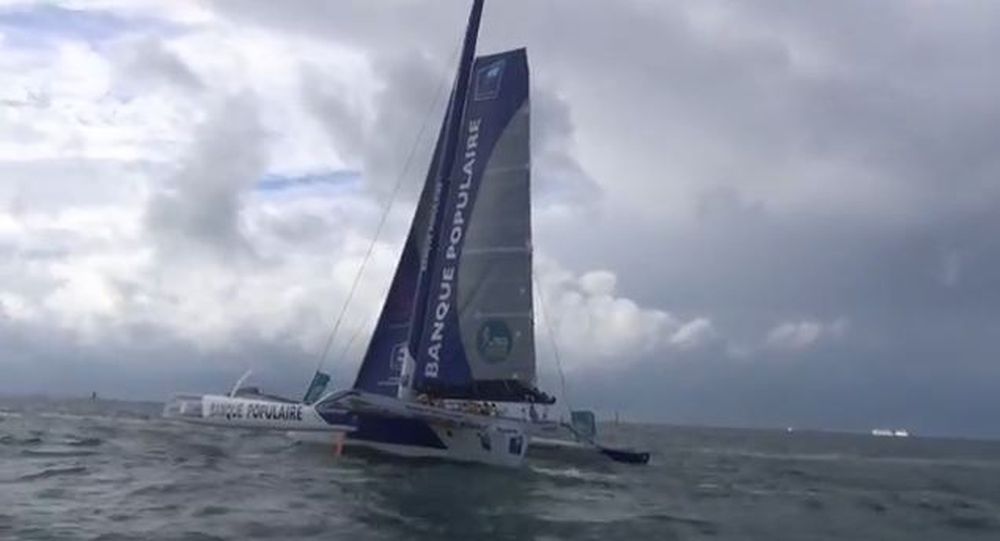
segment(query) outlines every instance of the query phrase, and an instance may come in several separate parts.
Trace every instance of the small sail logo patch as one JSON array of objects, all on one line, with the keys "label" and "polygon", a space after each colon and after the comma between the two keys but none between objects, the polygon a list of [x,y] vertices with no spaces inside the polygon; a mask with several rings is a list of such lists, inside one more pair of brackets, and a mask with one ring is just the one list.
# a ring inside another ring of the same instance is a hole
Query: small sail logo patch
[{"label": "small sail logo patch", "polygon": [[495,363],[504,361],[508,356],[512,348],[512,334],[506,323],[500,320],[488,320],[482,324],[477,334],[477,348],[479,352],[485,360]]},{"label": "small sail logo patch", "polygon": [[376,383],[381,386],[392,387],[398,386],[400,379],[403,365],[408,355],[407,343],[403,342],[397,344],[391,349],[388,360],[388,373],[384,378]]},{"label": "small sail logo patch", "polygon": [[390,353],[389,368],[391,374],[398,377],[400,374],[404,363],[408,354],[407,346],[407,342],[402,342],[395,345]]},{"label": "small sail logo patch", "polygon": [[506,59],[500,59],[482,67],[476,72],[474,90],[474,101],[480,101],[494,99],[499,95],[502,77],[506,62]]}]

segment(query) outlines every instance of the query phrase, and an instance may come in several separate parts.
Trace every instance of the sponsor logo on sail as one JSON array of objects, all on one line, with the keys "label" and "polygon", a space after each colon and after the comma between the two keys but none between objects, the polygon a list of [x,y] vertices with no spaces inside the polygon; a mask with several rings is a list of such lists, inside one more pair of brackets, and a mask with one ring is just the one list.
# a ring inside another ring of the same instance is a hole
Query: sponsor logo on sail
[{"label": "sponsor logo on sail", "polygon": [[501,82],[506,62],[506,59],[499,59],[484,66],[476,71],[474,90],[474,101],[480,101],[494,99],[499,95]]},{"label": "sponsor logo on sail", "polygon": [[442,266],[431,326],[430,337],[426,352],[429,359],[424,366],[424,377],[437,378],[440,372],[441,352],[445,329],[445,321],[451,309],[452,300],[455,295],[458,259],[468,219],[468,209],[470,202],[470,190],[472,185],[477,157],[481,118],[473,118],[468,123],[461,182],[457,186],[449,228],[444,231],[445,235],[444,263]]},{"label": "sponsor logo on sail", "polygon": [[395,345],[392,350],[390,355],[389,364],[390,373],[398,377],[406,360],[408,354],[406,342],[402,342]]},{"label": "sponsor logo on sail", "polygon": [[490,362],[497,363],[506,360],[509,355],[512,348],[512,334],[508,326],[504,321],[498,320],[487,320],[480,327],[477,333],[477,350],[484,359]]},{"label": "sponsor logo on sail", "polygon": [[388,377],[381,381],[379,381],[379,385],[388,386],[398,386],[405,361],[409,355],[407,342],[401,342],[393,346],[388,359],[389,373]]}]

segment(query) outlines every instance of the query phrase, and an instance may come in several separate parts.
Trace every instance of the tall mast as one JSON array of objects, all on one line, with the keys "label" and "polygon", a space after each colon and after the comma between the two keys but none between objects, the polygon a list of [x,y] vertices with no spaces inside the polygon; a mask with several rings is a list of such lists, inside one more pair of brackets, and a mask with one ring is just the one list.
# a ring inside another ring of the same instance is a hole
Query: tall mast
[{"label": "tall mast", "polygon": [[412,398],[412,386],[416,355],[423,332],[424,320],[430,294],[430,277],[428,271],[428,262],[434,260],[438,250],[438,236],[444,216],[444,198],[448,192],[450,183],[451,165],[455,159],[470,80],[471,67],[474,60],[479,29],[484,0],[474,0],[468,22],[463,44],[458,71],[446,115],[443,151],[440,158],[434,194],[434,204],[433,215],[426,233],[426,250],[421,259],[421,266],[408,342],[408,354],[401,371],[399,394],[400,398]]}]

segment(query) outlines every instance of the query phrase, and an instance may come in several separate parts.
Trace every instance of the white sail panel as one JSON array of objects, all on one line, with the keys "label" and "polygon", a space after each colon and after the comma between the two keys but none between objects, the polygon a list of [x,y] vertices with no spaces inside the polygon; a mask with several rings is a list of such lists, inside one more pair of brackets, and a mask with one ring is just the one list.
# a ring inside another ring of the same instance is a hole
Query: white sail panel
[{"label": "white sail panel", "polygon": [[529,105],[526,99],[503,130],[485,166],[475,205],[466,230],[458,282],[459,323],[463,345],[474,380],[518,380],[532,385],[535,380],[535,355],[531,273],[532,261],[530,205]]}]

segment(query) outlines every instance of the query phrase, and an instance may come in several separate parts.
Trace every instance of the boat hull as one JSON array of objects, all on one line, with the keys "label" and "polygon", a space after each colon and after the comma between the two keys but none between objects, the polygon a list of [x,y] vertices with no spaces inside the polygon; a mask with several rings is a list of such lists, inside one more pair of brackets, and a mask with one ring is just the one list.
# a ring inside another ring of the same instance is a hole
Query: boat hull
[{"label": "boat hull", "polygon": [[[508,466],[517,466],[521,464],[528,447],[527,439],[521,430],[501,429],[485,429],[437,426],[422,420],[372,415],[361,415],[356,430],[335,435],[318,432],[298,431],[289,431],[287,436],[305,443],[327,445],[334,449],[340,446],[348,450],[368,450],[390,455],[409,458],[430,458]],[[512,452],[511,441],[512,437],[514,441]]]},{"label": "boat hull", "polygon": [[350,393],[351,405],[330,401],[318,408],[310,405],[231,397],[222,395],[177,395],[165,406],[163,414],[165,418],[190,424],[311,434],[308,440],[325,442],[338,447],[363,447],[407,457],[432,457],[502,466],[516,467],[522,463],[528,446],[528,437],[521,422],[516,420],[464,414],[389,400],[369,401]]},{"label": "boat hull", "polygon": [[437,458],[512,467],[521,465],[530,448],[534,448],[534,455],[564,458],[603,456],[624,463],[647,463],[650,455],[625,449],[610,448],[587,439],[559,437],[562,426],[554,422],[475,414],[347,390],[315,406],[305,404],[233,397],[221,395],[178,395],[164,407],[164,418],[201,425],[287,432],[298,440],[326,444],[339,451],[343,448],[362,448],[404,457]]},{"label": "boat hull", "polygon": [[[441,432],[430,426],[422,427],[438,438],[438,443],[429,440],[423,430],[412,427],[394,432],[381,432],[385,428],[401,428],[395,423],[387,424],[382,420],[368,418],[366,429],[335,436],[319,432],[289,431],[288,436],[297,441],[309,444],[315,444],[337,448],[341,446],[351,451],[373,451],[383,454],[407,458],[428,458],[476,462],[484,462],[477,454],[476,446],[480,444],[477,431],[452,430],[451,436],[446,429]],[[536,435],[535,427],[529,427],[525,458],[570,461],[581,463],[610,460],[627,464],[647,464],[650,458],[650,453],[612,447],[581,441]],[[372,425],[382,425],[377,432],[372,429]],[[518,461],[507,465],[518,465]],[[365,427],[365,419],[360,426]]]}]

